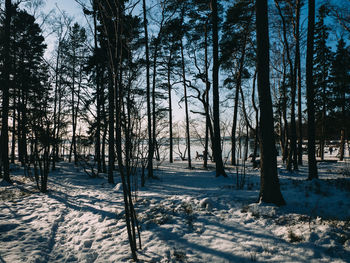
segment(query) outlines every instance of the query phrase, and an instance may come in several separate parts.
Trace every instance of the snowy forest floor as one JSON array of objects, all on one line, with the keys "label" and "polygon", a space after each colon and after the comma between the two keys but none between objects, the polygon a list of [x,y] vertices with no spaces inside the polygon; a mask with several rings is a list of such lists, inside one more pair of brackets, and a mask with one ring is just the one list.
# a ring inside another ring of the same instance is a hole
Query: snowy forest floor
[{"label": "snowy forest floor", "polygon": [[[229,178],[216,178],[213,170],[204,170],[201,163],[195,161],[195,169],[186,169],[186,162],[177,162],[173,164],[163,163],[155,172],[159,180],[146,181],[146,187],[138,189],[136,207],[141,228],[142,248],[137,252],[141,262],[350,262],[350,166],[348,162],[326,163],[318,163],[320,179],[307,182],[307,166],[302,166],[299,172],[288,173],[282,165],[279,166],[281,189],[287,205],[282,207],[256,203],[259,192],[259,171],[248,165],[243,189],[237,190],[236,168],[228,167]],[[116,177],[117,185],[113,186],[107,183],[106,177],[91,179],[80,168],[62,161],[58,166],[57,170],[49,174],[49,191],[46,195],[37,191],[33,182],[23,176],[23,170],[18,166],[12,166],[12,172],[15,183],[11,186],[0,185],[0,262],[132,262],[125,227],[122,191],[119,177]]]}]

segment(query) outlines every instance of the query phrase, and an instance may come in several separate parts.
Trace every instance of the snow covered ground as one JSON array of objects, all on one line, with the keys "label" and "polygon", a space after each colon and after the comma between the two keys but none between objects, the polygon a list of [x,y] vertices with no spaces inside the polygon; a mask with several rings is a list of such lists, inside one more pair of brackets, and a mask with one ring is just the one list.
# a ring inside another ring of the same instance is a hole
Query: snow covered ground
[{"label": "snow covered ground", "polygon": [[[288,173],[280,164],[279,169],[281,189],[287,205],[283,207],[253,203],[257,200],[259,189],[259,171],[247,167],[244,188],[236,190],[236,169],[228,169],[229,178],[216,178],[213,170],[203,170],[199,162],[195,163],[195,169],[189,171],[183,161],[173,164],[163,163],[155,173],[160,180],[147,181],[145,187],[137,192],[136,208],[141,227],[142,247],[137,254],[141,262],[350,262],[350,163],[318,163],[320,180],[306,181],[308,169],[304,165],[298,173]],[[131,262],[131,258],[123,216],[123,204],[121,184],[114,186],[108,184],[106,178],[91,179],[79,168],[67,163],[60,163],[57,170],[50,174],[48,194],[39,193],[29,179],[22,176],[22,170],[18,167],[12,167],[13,179],[17,182],[12,186],[0,186],[0,262]]]}]

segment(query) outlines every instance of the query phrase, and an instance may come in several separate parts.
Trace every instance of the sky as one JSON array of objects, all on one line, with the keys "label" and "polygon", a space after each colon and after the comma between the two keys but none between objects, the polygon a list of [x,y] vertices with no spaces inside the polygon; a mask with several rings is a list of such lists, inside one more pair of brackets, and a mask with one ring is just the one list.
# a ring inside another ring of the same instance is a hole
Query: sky
[{"label": "sky", "polygon": [[[65,12],[71,16],[74,22],[77,22],[83,25],[86,25],[86,20],[83,14],[81,6],[74,0],[46,0],[46,4],[43,11],[46,13],[53,9],[58,13],[61,12]],[[184,120],[184,109],[179,109],[177,101],[180,99],[175,94],[173,95],[174,101],[173,101],[175,120]],[[54,39],[47,38],[48,50],[46,54],[48,55],[53,50],[54,44]],[[302,22],[305,27],[307,24],[307,20],[306,16],[307,12],[307,2],[303,9]],[[349,0],[332,0],[331,2],[339,4],[348,3]],[[319,5],[326,1],[321,0],[316,2],[317,3],[316,8],[317,9]],[[332,44],[332,47],[335,46],[335,40]],[[226,112],[230,113],[231,111],[229,108]],[[223,95],[222,98],[223,100],[225,95]]]},{"label": "sky", "polygon": [[[72,23],[77,22],[83,25],[86,25],[86,19],[83,14],[81,6],[74,0],[47,0],[44,9],[44,13],[49,13],[51,9],[57,10],[54,12],[65,12],[74,19]],[[184,107],[180,108],[178,105],[178,101],[181,99],[173,92],[172,99],[173,111],[173,115],[174,121],[184,121]],[[53,36],[46,39],[48,46],[47,53],[46,51],[46,56],[49,57],[51,52],[54,48],[55,40]],[[58,11],[57,6],[59,9]]]},{"label": "sky", "polygon": [[83,17],[81,9],[77,3],[73,0],[47,0],[46,3],[46,10],[56,9],[56,5],[57,6],[63,11],[64,10],[75,18],[81,18]]}]

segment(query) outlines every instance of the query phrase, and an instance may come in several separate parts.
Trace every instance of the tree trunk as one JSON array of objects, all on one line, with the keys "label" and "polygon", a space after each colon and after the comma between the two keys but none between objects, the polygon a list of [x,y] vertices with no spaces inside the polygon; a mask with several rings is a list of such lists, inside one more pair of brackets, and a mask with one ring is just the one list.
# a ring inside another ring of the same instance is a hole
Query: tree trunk
[{"label": "tree trunk", "polygon": [[149,54],[148,33],[148,28],[147,24],[148,24],[146,12],[146,0],[143,0],[143,16],[144,20],[143,25],[144,23],[145,44],[146,62],[146,91],[147,101],[148,133],[148,168],[147,166],[148,172],[148,177],[151,178],[153,177],[153,149],[152,126],[152,119],[150,95],[150,67]]},{"label": "tree trunk", "polygon": [[[96,107],[97,115],[96,124],[95,145],[95,156],[97,163],[97,167],[98,173],[102,171],[101,162],[101,103],[100,76],[100,71],[98,66],[97,65],[95,69],[96,87]],[[97,56],[98,49],[97,30],[97,6],[95,1],[93,4],[93,10],[94,32],[94,43],[95,59]]]},{"label": "tree trunk", "polygon": [[233,119],[231,135],[231,163],[232,165],[236,165],[236,133],[238,108],[239,94],[239,88],[237,83],[236,88],[234,103],[234,108]]},{"label": "tree trunk", "polygon": [[[239,96],[241,87],[242,77],[242,72],[244,68],[245,55],[247,38],[247,34],[245,34],[244,40],[241,52],[241,56],[239,62],[239,67],[236,78],[236,87],[234,107],[233,122],[231,136],[231,143],[232,147],[231,154],[231,163],[232,165],[236,165],[236,136],[237,118],[238,110]],[[247,26],[246,31],[248,27],[249,26]]]},{"label": "tree trunk", "polygon": [[214,138],[213,142],[214,150],[214,157],[216,165],[216,175],[217,177],[221,175],[227,177],[224,167],[222,159],[221,142],[220,129],[219,94],[219,65],[218,52],[219,54],[218,45],[218,19],[217,0],[211,0],[212,10],[212,22],[213,30],[212,28],[213,42],[213,107],[214,129]]},{"label": "tree trunk", "polygon": [[256,1],[256,20],[257,42],[257,59],[258,81],[258,88],[259,102],[261,111],[260,116],[260,126],[261,138],[260,143],[261,161],[260,165],[261,183],[259,201],[269,203],[273,203],[277,205],[284,205],[285,202],[281,193],[277,171],[276,147],[275,146],[274,129],[272,105],[269,78],[269,46],[268,21],[267,0]]},{"label": "tree trunk", "polygon": [[255,121],[256,119],[255,130],[254,147],[252,159],[252,163],[254,164],[256,159],[257,154],[257,150],[259,139],[259,110],[256,105],[255,100],[255,92],[257,73],[257,69],[255,69],[253,80],[252,93],[252,104],[255,111]]},{"label": "tree trunk", "polygon": [[22,128],[22,115],[23,117],[22,107],[23,101],[22,103],[23,92],[23,88],[19,86],[17,95],[18,97],[18,114],[17,129],[18,153],[18,158],[19,162],[23,163],[22,146],[22,136],[21,132]]},{"label": "tree trunk", "polygon": [[104,93],[103,91],[102,96],[102,114],[104,121],[103,133],[102,140],[102,172],[105,173],[107,172],[106,163],[105,153],[106,151],[106,139],[108,127],[107,123],[106,114]]},{"label": "tree trunk", "polygon": [[286,22],[282,13],[281,9],[277,0],[275,0],[275,3],[282,21],[283,41],[284,45],[290,70],[291,86],[291,105],[290,120],[291,124],[290,148],[287,161],[287,170],[290,171],[292,170],[292,164],[294,170],[298,170],[297,156],[296,137],[296,132],[295,109],[296,87],[296,79],[293,62],[291,58],[289,44],[287,36],[287,29]]},{"label": "tree trunk", "polygon": [[302,160],[303,151],[302,147],[303,143],[303,129],[302,110],[302,99],[301,92],[302,94],[301,87],[302,89],[301,80],[301,66],[300,61],[299,59],[298,66],[298,131],[299,135],[298,146],[298,165],[303,165],[303,158]]},{"label": "tree trunk", "polygon": [[[14,164],[15,160],[15,154],[16,138],[15,140],[16,134],[16,109],[17,111],[16,102],[16,98],[14,95],[13,101],[14,105],[13,106],[13,115],[12,132],[12,140],[11,159],[11,163]],[[13,94],[15,94],[16,93],[14,89]]]},{"label": "tree trunk", "polygon": [[108,182],[112,184],[114,184],[113,172],[114,168],[115,153],[114,146],[115,148],[114,129],[114,103],[115,93],[116,79],[115,75],[111,72],[110,72],[112,80],[111,79],[108,88],[108,111],[109,115],[108,126],[109,131],[108,150]]},{"label": "tree trunk", "polygon": [[152,108],[153,126],[153,130],[152,128],[153,134],[153,153],[154,151],[155,146],[156,147],[157,151],[156,157],[157,161],[160,161],[159,150],[159,148],[155,145],[157,145],[156,126],[156,84],[157,68],[158,48],[160,40],[162,36],[163,25],[164,21],[164,7],[162,10],[162,17],[159,30],[158,35],[155,40],[154,50],[153,59],[153,69],[152,90],[152,104],[153,110]]},{"label": "tree trunk", "polygon": [[[324,159],[324,151],[325,147],[326,133],[326,104],[324,100],[323,102],[322,109],[321,126],[321,130],[320,147],[320,155],[322,162]],[[323,94],[325,94],[325,87],[323,87]]]},{"label": "tree trunk", "polygon": [[[130,97],[130,89],[124,90],[122,84],[122,50],[118,51],[119,61],[119,81],[114,81],[118,84],[115,90],[116,102],[116,115],[117,123],[116,121],[117,139],[117,158],[119,171],[123,187],[123,191],[125,215],[128,237],[132,255],[134,261],[137,262],[136,245],[136,233],[135,229],[136,223],[136,217],[132,200],[130,179],[132,154],[131,147],[131,121],[130,110],[131,106]],[[121,144],[121,132],[124,128],[125,140],[125,166],[123,160],[123,156]],[[123,97],[126,92],[127,94],[127,102],[126,104],[127,110],[126,114],[125,104]],[[118,32],[122,33],[122,28],[118,18]],[[123,113],[124,122],[121,121]],[[119,36],[117,40],[121,40]]]},{"label": "tree trunk", "polygon": [[62,99],[63,95],[62,86],[62,71],[60,68],[59,72],[59,76],[58,93],[58,100],[57,123],[57,127],[55,135],[54,133],[55,139],[55,143],[53,151],[54,151],[54,158],[57,158],[58,160],[59,154],[59,145],[60,135],[61,121],[61,117],[62,111],[61,113],[62,107]]},{"label": "tree trunk", "polygon": [[297,0],[296,5],[296,22],[295,27],[296,49],[296,53],[295,55],[296,59],[295,66],[297,73],[296,75],[297,77],[298,101],[298,133],[299,137],[298,142],[298,165],[302,165],[303,164],[302,157],[303,152],[302,151],[303,138],[302,125],[302,111],[301,90],[301,73],[300,52],[300,28],[299,30],[300,24],[300,13],[301,5],[300,0]]},{"label": "tree trunk", "polygon": [[171,93],[172,89],[171,82],[170,76],[171,78],[171,61],[172,57],[170,54],[169,57],[167,71],[168,90],[169,112],[169,162],[172,163],[173,163],[173,139],[172,114],[172,97]]},{"label": "tree trunk", "polygon": [[55,81],[54,98],[53,117],[53,134],[54,138],[53,151],[52,166],[52,170],[55,170],[56,164],[56,157],[55,153],[56,145],[58,142],[55,140],[56,138],[57,123],[57,105],[58,99],[59,93],[58,95],[59,75],[59,67],[60,49],[60,45],[61,43],[59,39],[59,41],[57,51],[56,63],[55,68]]},{"label": "tree trunk", "polygon": [[[79,78],[77,96],[77,101],[75,109],[75,116],[74,114],[75,119],[75,123],[74,130],[73,134],[76,134],[76,130],[78,121],[78,114],[81,97],[81,87],[82,79],[83,65],[80,65],[79,68]],[[78,160],[77,143],[76,138],[75,138],[73,147],[74,157],[74,162],[76,166],[78,164]]]},{"label": "tree trunk", "polygon": [[25,94],[24,102],[23,107],[22,126],[22,131],[21,129],[22,135],[22,142],[23,158],[24,164],[27,164],[28,162],[27,143],[27,127],[28,121],[27,110],[26,106],[28,101],[28,97],[29,97],[28,91],[26,91]]},{"label": "tree trunk", "polygon": [[211,121],[209,111],[209,93],[210,89],[209,76],[208,70],[209,66],[208,59],[208,26],[209,18],[208,18],[205,25],[205,43],[204,49],[205,47],[205,82],[206,88],[204,96],[204,98],[205,106],[204,104],[206,120],[205,131],[205,147],[203,155],[203,164],[204,168],[208,168],[208,158],[209,138],[209,125],[211,125]]},{"label": "tree trunk", "polygon": [[346,92],[347,88],[345,85],[342,89],[342,96],[341,105],[342,103],[341,110],[341,117],[342,121],[341,128],[340,145],[339,152],[339,160],[342,161],[344,160],[345,148],[345,133],[346,127],[345,125],[347,121],[346,116]]},{"label": "tree trunk", "polygon": [[345,146],[345,130],[343,126],[341,129],[340,143],[339,154],[339,160],[342,161],[344,160]]},{"label": "tree trunk", "polygon": [[186,128],[186,135],[188,160],[188,168],[190,169],[192,168],[191,163],[191,157],[190,138],[190,133],[188,107],[187,93],[186,76],[185,69],[184,52],[183,41],[181,38],[181,49],[182,69],[182,77],[184,89],[185,108]]},{"label": "tree trunk", "polygon": [[[116,134],[116,146],[118,165],[122,167],[119,167],[119,169],[123,169],[123,161],[122,142],[122,106],[124,106],[123,101],[123,94],[124,90],[122,90],[123,86],[122,85],[123,70],[122,63],[123,53],[123,49],[118,49],[117,52],[117,57],[119,60],[118,65],[120,66],[116,70],[117,72],[119,68],[119,73],[115,75],[120,77],[119,78],[115,80],[116,85],[115,88],[115,102],[116,124],[115,130]],[[122,28],[119,17],[121,16],[118,12],[117,38],[119,41],[119,45],[122,46],[123,44],[120,36],[122,35]],[[128,143],[130,142],[125,141]]]},{"label": "tree trunk", "polygon": [[314,36],[315,14],[315,0],[308,0],[308,22],[307,45],[306,68],[306,77],[307,99],[308,131],[308,166],[309,168],[308,179],[311,180],[318,177],[317,167],[315,153],[315,118],[314,99],[315,93],[313,83],[313,62]]},{"label": "tree trunk", "polygon": [[69,158],[69,162],[71,162],[72,158],[72,153],[74,153],[74,149],[76,148],[76,132],[75,134],[76,128],[75,130],[76,125],[75,120],[76,120],[75,115],[75,94],[74,90],[75,86],[75,70],[76,64],[75,66],[76,52],[74,48],[73,53],[72,71],[72,75],[71,100],[71,110],[72,118],[71,116],[72,122],[72,139],[70,147]]},{"label": "tree trunk", "polygon": [[9,171],[9,151],[8,124],[9,102],[10,77],[10,67],[11,63],[10,52],[10,28],[12,12],[11,11],[11,0],[5,0],[5,10],[4,33],[4,45],[3,49],[5,55],[4,60],[4,66],[5,64],[3,75],[4,81],[3,90],[2,113],[1,141],[1,159],[3,168],[4,176],[4,181],[11,182]]},{"label": "tree trunk", "polygon": [[287,116],[287,99],[286,78],[286,68],[285,57],[283,53],[283,69],[282,88],[282,112],[282,116],[284,124],[283,135],[284,137],[283,142],[284,140],[284,144],[282,156],[283,163],[286,162],[288,156],[289,148],[289,130]]}]

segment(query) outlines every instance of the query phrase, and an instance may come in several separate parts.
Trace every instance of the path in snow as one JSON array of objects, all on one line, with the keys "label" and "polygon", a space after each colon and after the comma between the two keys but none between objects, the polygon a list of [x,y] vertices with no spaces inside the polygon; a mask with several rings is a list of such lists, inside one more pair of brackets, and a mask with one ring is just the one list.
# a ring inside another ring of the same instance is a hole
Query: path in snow
[{"label": "path in snow", "polygon": [[117,260],[112,252],[105,255],[99,255],[102,247],[113,247],[120,243],[118,236],[124,236],[124,224],[116,224],[115,211],[117,207],[122,208],[120,201],[120,195],[116,194],[111,186],[105,183],[105,179],[91,179],[69,164],[61,164],[55,172],[50,175],[49,192],[46,196],[34,190],[23,198],[1,203],[0,232],[1,247],[0,252],[1,259],[8,262],[93,262],[100,257],[100,262]]}]

